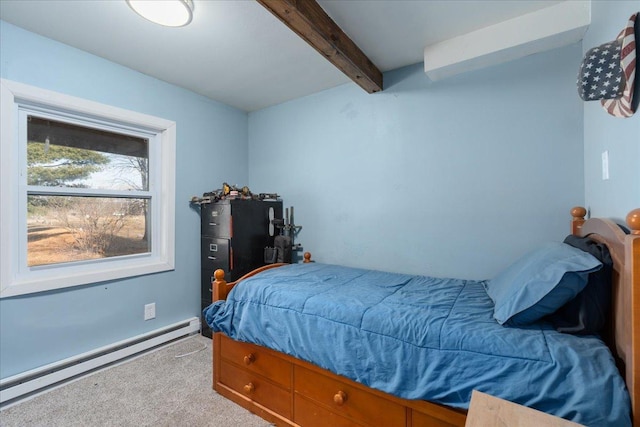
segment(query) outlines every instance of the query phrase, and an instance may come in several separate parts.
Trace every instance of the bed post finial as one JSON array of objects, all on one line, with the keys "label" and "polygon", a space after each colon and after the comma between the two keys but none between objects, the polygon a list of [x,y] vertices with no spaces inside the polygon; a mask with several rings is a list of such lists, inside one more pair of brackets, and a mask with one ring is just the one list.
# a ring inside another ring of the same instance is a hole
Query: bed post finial
[{"label": "bed post finial", "polygon": [[214,273],[212,285],[213,295],[213,301],[221,300],[225,300],[228,292],[227,287],[227,283],[225,279],[225,272],[221,269],[217,269]]},{"label": "bed post finial", "polygon": [[571,223],[571,233],[574,235],[578,235],[581,228],[585,221],[585,217],[587,212],[584,207],[577,206],[571,209],[572,220]]},{"label": "bed post finial", "polygon": [[630,211],[626,218],[627,225],[631,230],[631,234],[640,235],[640,208]]}]

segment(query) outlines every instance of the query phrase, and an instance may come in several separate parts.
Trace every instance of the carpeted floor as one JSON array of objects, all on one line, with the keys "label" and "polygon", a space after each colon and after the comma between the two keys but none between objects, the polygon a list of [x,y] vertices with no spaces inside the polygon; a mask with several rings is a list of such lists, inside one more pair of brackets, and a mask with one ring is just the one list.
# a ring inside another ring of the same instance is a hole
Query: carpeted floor
[{"label": "carpeted floor", "polygon": [[173,426],[265,427],[271,424],[220,396],[212,390],[212,369],[211,340],[199,335],[194,335],[127,362],[90,375],[0,411],[0,427],[24,427],[89,426],[93,427],[110,426]]}]

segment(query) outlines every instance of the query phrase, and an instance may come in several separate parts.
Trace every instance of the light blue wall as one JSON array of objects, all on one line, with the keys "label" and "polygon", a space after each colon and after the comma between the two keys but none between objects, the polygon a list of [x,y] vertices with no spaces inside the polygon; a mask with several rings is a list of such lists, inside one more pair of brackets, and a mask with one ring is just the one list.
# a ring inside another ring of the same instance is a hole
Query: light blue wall
[{"label": "light blue wall", "polygon": [[[437,82],[429,82],[420,64],[385,73],[385,92],[369,96],[353,83],[249,114],[245,113],[0,21],[0,75],[4,78],[177,121],[176,270],[172,272],[69,289],[58,292],[0,300],[0,374],[2,378],[199,314],[199,217],[188,205],[190,197],[219,187],[222,182],[248,183],[254,192],[279,192],[287,205],[296,207],[296,221],[305,226],[298,239],[318,261],[432,275],[479,278],[490,277],[527,250],[544,241],[561,239],[568,231],[569,207],[587,202],[595,216],[624,217],[627,211],[640,205],[640,115],[624,120],[610,117],[595,103],[581,104],[575,89],[575,77],[584,50],[614,38],[637,7],[636,1],[593,2],[593,22],[583,43]],[[600,153],[607,148],[611,161],[611,181],[600,181]],[[143,304],[156,301],[158,318],[149,322],[142,321]]]},{"label": "light blue wall", "polygon": [[249,182],[252,189],[280,192],[287,205],[295,205],[296,221],[304,227],[298,239],[317,261],[403,272],[466,278],[489,278],[525,252],[544,241],[561,239],[569,233],[570,207],[584,203],[583,164],[582,105],[575,88],[576,73],[582,56],[580,44],[530,56],[510,63],[430,83],[420,64],[385,73],[385,91],[369,96],[353,83],[249,114]]},{"label": "light blue wall", "polygon": [[[629,118],[619,118],[611,116],[601,107],[600,102],[584,102],[585,192],[586,205],[591,208],[592,216],[609,217],[622,221],[630,210],[640,207],[640,112]],[[629,18],[633,13],[640,12],[640,1],[592,1],[592,22],[583,41],[583,52],[596,46],[614,40],[626,25]],[[610,179],[603,182],[601,168],[602,151],[609,151],[609,161]],[[635,76],[640,75],[639,69]],[[640,83],[638,76],[636,84]]]},{"label": "light blue wall", "polygon": [[[189,207],[190,197],[220,187],[223,181],[246,183],[248,179],[247,162],[247,114],[243,112],[149,77],[105,60],[23,30],[0,20],[0,75],[4,78],[83,98],[172,120],[177,123],[176,184],[176,250],[175,271],[124,280],[66,289],[61,291],[0,300],[0,377],[6,377],[198,315],[200,311],[200,269],[199,240],[200,226],[198,213]],[[143,322],[143,305],[156,301],[157,319]]]}]

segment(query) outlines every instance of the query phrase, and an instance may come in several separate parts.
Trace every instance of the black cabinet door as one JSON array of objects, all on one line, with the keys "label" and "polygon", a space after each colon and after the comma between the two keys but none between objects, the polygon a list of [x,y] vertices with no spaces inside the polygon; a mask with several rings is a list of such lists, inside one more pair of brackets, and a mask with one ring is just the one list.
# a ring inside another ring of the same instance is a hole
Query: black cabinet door
[{"label": "black cabinet door", "polygon": [[203,204],[201,210],[201,234],[207,236],[223,238],[230,238],[232,234],[231,211],[231,204],[227,202],[219,202],[217,203]]},{"label": "black cabinet door", "polygon": [[264,265],[264,247],[273,246],[274,236],[278,230],[270,226],[271,218],[282,218],[282,202],[277,201],[231,200],[231,216],[230,259],[229,271],[231,280],[237,280],[243,275],[259,267]]},{"label": "black cabinet door", "polygon": [[229,270],[230,262],[230,241],[227,239],[214,238],[205,236],[201,236],[201,269],[211,270],[211,275],[217,269],[223,269],[225,272]]}]

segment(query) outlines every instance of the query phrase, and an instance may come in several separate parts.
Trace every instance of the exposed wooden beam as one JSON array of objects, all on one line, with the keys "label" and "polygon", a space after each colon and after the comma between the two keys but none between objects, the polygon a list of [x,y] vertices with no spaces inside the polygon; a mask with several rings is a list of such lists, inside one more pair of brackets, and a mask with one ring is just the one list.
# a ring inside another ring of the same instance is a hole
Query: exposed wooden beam
[{"label": "exposed wooden beam", "polygon": [[315,0],[256,0],[261,4],[350,78],[369,93],[383,91],[383,80],[382,73],[358,47],[325,12]]}]

